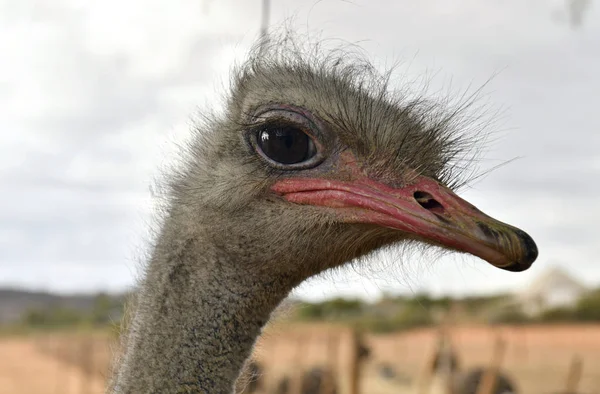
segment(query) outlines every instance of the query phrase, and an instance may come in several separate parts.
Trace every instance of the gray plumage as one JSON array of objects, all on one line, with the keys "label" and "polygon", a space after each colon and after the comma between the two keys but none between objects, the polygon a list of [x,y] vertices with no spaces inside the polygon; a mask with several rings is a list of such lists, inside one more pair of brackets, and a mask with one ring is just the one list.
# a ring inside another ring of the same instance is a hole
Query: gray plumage
[{"label": "gray plumage", "polygon": [[[466,133],[459,111],[444,113],[425,100],[411,100],[388,91],[388,75],[379,76],[368,62],[348,51],[324,52],[317,46],[306,52],[287,38],[279,40],[271,38],[268,47],[254,51],[247,62],[236,70],[224,114],[208,118],[195,130],[194,136],[182,157],[182,165],[167,177],[162,221],[133,306],[124,344],[124,354],[117,365],[109,391],[113,393],[199,393],[226,394],[232,392],[235,380],[270,314],[292,289],[308,277],[363,257],[381,248],[408,240],[429,241],[401,231],[368,223],[341,222],[331,208],[291,203],[270,189],[275,182],[286,177],[322,177],[343,181],[353,177],[339,163],[344,152],[352,152],[360,167],[370,177],[395,188],[409,184],[421,174],[451,187],[463,182],[458,175],[477,151],[472,149],[476,133]],[[256,111],[273,104],[305,109],[315,124],[321,157],[319,165],[291,170],[272,165],[258,154],[247,138],[248,133],[267,121]]]}]

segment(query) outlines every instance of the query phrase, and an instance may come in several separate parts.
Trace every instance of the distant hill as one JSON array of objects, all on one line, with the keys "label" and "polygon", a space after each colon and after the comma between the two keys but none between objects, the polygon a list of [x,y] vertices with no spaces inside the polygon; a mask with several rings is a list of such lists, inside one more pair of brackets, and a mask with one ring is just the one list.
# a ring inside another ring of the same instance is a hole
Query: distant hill
[{"label": "distant hill", "polygon": [[[47,292],[40,292],[8,288],[4,289],[0,288],[0,324],[12,323],[20,320],[25,313],[33,309],[42,310],[46,310],[52,308],[63,308],[85,313],[89,311],[93,308],[95,300],[101,294],[82,294],[62,295],[54,294]],[[108,295],[108,297],[118,302],[124,302],[126,294]]]}]

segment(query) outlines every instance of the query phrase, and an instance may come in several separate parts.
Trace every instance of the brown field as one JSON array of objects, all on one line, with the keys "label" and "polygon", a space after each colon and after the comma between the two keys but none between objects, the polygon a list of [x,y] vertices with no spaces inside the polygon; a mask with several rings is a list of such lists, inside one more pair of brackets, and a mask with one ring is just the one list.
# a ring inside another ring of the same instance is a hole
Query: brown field
[{"label": "brown field", "polygon": [[[583,359],[583,369],[579,386],[580,393],[600,393],[600,343],[600,325],[577,326],[573,325],[556,326],[490,327],[481,326],[457,327],[452,330],[452,342],[457,352],[462,369],[489,364],[495,338],[500,334],[507,345],[502,367],[519,387],[519,393],[534,394],[550,394],[564,389],[570,363],[574,355]],[[0,394],[99,394],[103,392],[115,342],[106,334],[93,334],[62,333],[26,336],[10,336],[0,338]],[[344,328],[305,325],[301,326],[273,328],[259,342],[255,356],[264,366],[265,382],[269,388],[284,374],[312,366],[326,363],[336,370],[341,394],[348,392],[348,369],[352,359],[349,345],[350,331]],[[377,394],[412,393],[414,384],[422,373],[436,345],[436,329],[427,329],[388,335],[367,335],[364,340],[371,349],[371,355],[361,370],[361,393]],[[382,363],[393,365],[397,372],[414,383],[382,379],[378,371]]]}]

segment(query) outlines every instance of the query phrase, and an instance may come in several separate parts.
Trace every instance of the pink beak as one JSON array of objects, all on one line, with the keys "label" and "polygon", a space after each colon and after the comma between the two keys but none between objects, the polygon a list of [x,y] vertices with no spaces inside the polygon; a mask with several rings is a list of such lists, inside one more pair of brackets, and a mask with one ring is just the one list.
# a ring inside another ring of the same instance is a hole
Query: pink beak
[{"label": "pink beak", "polygon": [[314,178],[292,178],[281,180],[273,185],[272,190],[293,203],[334,208],[344,222],[365,223],[374,224],[402,231],[416,237],[447,248],[475,255],[495,266],[506,270],[518,272],[528,269],[538,256],[537,246],[531,237],[523,231],[488,216],[466,201],[459,197],[446,187],[427,177],[420,177],[413,183],[403,188],[393,188],[363,176],[351,181],[337,181]]}]

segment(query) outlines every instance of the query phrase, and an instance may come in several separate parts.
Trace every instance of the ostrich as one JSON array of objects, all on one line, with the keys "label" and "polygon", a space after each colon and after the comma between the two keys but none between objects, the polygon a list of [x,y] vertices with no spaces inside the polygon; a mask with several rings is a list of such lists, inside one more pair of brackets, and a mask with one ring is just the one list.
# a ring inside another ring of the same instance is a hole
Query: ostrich
[{"label": "ostrich", "polygon": [[[336,381],[332,370],[326,367],[313,367],[302,375],[299,391],[302,394],[337,394],[338,392]],[[276,394],[295,394],[290,392],[290,377],[286,375],[281,378],[278,384],[276,391]],[[325,386],[325,379],[329,379],[330,383],[331,383],[329,387]]]},{"label": "ostrich", "polygon": [[292,289],[309,277],[352,261],[361,262],[374,251],[400,244],[431,245],[454,251],[472,254],[502,269],[515,272],[528,269],[539,254],[532,238],[521,230],[487,216],[453,192],[460,182],[461,158],[467,157],[474,141],[463,129],[458,110],[443,115],[424,100],[412,100],[388,91],[388,78],[382,76],[360,55],[351,50],[323,51],[319,45],[305,52],[295,40],[270,38],[268,45],[253,49],[247,61],[235,71],[224,112],[205,119],[182,154],[182,163],[166,179],[161,222],[133,302],[125,330],[122,355],[118,361],[108,391],[112,393],[232,393],[238,375],[271,313]]},{"label": "ostrich", "polygon": [[[455,376],[455,380],[453,382],[453,392],[461,394],[477,394],[479,390],[479,386],[483,380],[485,373],[486,373],[485,368],[478,367],[469,370]],[[491,389],[491,394],[514,394],[519,393],[515,383],[502,371],[498,371],[495,382]]]}]

